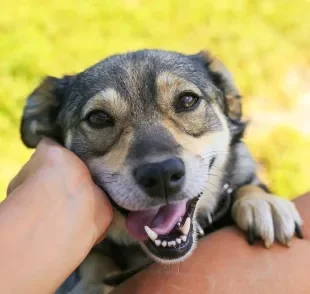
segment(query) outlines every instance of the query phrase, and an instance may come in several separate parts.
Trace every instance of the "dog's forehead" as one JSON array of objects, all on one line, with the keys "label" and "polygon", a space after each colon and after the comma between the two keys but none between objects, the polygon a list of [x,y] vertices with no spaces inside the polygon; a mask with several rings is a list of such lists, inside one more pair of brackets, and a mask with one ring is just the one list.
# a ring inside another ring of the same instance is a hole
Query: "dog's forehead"
[{"label": "dog's forehead", "polygon": [[204,87],[206,70],[201,63],[191,56],[181,54],[172,52],[151,50],[143,50],[120,55],[115,55],[104,60],[94,65],[78,75],[75,80],[74,87],[75,92],[79,92],[82,97],[87,100],[105,89],[114,89],[122,99],[136,99],[138,95],[138,99],[153,99],[156,92],[156,83],[157,79],[163,72],[167,72],[201,86]]}]

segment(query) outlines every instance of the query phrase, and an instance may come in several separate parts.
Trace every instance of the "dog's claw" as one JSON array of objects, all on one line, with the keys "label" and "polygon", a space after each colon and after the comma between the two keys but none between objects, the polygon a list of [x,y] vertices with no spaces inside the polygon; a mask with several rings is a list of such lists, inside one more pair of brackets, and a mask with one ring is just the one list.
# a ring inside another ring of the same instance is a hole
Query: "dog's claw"
[{"label": "dog's claw", "polygon": [[269,249],[271,246],[271,245],[270,241],[266,240],[264,240],[264,242],[265,248]]},{"label": "dog's claw", "polygon": [[295,233],[296,235],[299,239],[303,239],[304,238],[300,227],[295,221]]},{"label": "dog's claw", "polygon": [[253,245],[254,243],[254,229],[251,225],[248,229],[247,233],[248,241],[249,245]]},{"label": "dog's claw", "polygon": [[207,216],[208,224],[211,225],[213,221],[212,217],[210,213],[207,213]]}]

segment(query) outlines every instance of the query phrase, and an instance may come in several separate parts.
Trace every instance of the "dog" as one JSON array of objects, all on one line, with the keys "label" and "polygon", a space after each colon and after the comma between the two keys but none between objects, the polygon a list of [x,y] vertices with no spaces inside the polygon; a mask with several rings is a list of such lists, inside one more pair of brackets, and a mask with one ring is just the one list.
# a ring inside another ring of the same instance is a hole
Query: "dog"
[{"label": "dog", "polygon": [[273,195],[256,174],[256,164],[242,139],[247,125],[242,116],[242,99],[230,73],[221,61],[205,50],[192,55],[160,50],[143,50],[111,56],[75,75],[68,75],[61,78],[46,77],[28,97],[21,122],[21,139],[27,147],[35,148],[42,136],[51,137],[72,151],[86,163],[96,184],[106,192],[113,206],[114,215],[105,240],[95,246],[76,272],[77,284],[57,293],[107,293],[111,288],[153,262],[168,264],[181,262],[192,254],[200,238],[220,228],[234,223],[247,234],[250,245],[257,238],[261,238],[267,249],[276,241],[289,246],[294,235],[302,239],[302,220],[293,202]]}]

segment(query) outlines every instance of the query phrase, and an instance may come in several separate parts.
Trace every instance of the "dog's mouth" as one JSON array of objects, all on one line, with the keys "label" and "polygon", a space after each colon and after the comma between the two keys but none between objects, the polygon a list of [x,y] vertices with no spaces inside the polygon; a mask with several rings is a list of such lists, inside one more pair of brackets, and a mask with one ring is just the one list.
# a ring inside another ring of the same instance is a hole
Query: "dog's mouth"
[{"label": "dog's mouth", "polygon": [[156,259],[166,260],[172,262],[181,258],[183,258],[189,253],[193,246],[194,240],[194,232],[193,219],[196,205],[200,195],[199,195],[191,200],[168,204],[159,208],[148,210],[128,213],[126,222],[128,231],[136,240],[140,241],[145,249]]}]

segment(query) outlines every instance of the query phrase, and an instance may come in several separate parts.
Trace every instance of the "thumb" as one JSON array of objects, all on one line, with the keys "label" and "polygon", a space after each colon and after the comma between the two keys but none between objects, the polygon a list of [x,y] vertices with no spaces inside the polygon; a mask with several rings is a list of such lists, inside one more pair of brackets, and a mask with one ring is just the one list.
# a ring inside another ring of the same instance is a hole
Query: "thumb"
[{"label": "thumb", "polygon": [[107,233],[109,227],[113,219],[113,209],[108,197],[104,191],[96,185],[94,183],[94,189],[93,187],[95,202],[95,208],[94,206],[95,214],[94,212],[95,226],[96,230],[94,239],[96,244],[100,243],[105,237]]}]

